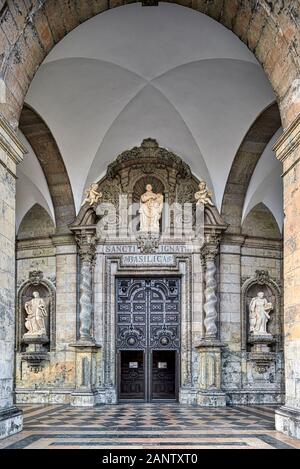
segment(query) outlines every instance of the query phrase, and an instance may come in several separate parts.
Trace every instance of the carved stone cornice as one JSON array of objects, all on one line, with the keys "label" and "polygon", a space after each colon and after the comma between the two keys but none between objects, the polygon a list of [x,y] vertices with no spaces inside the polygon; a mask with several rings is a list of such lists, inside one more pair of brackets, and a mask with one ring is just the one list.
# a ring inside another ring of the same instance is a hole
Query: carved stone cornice
[{"label": "carved stone cornice", "polygon": [[[108,167],[106,176],[112,179],[119,176],[124,184],[126,185],[126,175],[128,179],[128,171],[132,166],[141,168],[146,174],[148,166],[153,174],[153,168],[165,168],[167,167],[171,169],[171,181],[168,181],[172,184],[172,180],[175,180],[179,176],[183,178],[192,176],[189,166],[177,155],[159,146],[156,140],[151,138],[144,139],[140,147],[135,147],[129,150],[122,152]],[[121,173],[123,173],[123,179]]]},{"label": "carved stone cornice", "polygon": [[13,128],[11,126],[0,112],[0,146],[16,165],[23,160],[23,155],[27,153],[27,150],[23,144],[22,144]]},{"label": "carved stone cornice", "polygon": [[136,236],[137,245],[141,252],[149,254],[150,253],[156,252],[159,246],[160,237],[160,233],[143,232],[139,232]]},{"label": "carved stone cornice", "polygon": [[299,146],[300,140],[300,113],[296,118],[284,132],[274,145],[273,150],[275,151],[277,159],[278,159],[283,163],[289,155]]}]

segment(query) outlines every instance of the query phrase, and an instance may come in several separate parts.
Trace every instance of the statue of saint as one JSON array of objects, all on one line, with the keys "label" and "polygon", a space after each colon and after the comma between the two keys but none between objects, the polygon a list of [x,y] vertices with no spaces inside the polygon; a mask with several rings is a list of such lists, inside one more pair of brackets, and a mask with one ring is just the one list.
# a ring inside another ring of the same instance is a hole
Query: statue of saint
[{"label": "statue of saint", "polygon": [[206,182],[203,180],[201,180],[199,184],[199,191],[195,193],[196,205],[198,205],[200,204],[213,206],[214,205],[212,201],[212,192],[208,190]]},{"label": "statue of saint", "polygon": [[270,318],[269,312],[273,309],[272,303],[268,302],[264,296],[264,292],[259,292],[256,297],[251,299],[249,310],[250,308],[250,315],[249,317],[250,327],[249,331],[255,335],[268,335],[267,328],[267,323]]},{"label": "statue of saint", "polygon": [[33,298],[25,303],[25,309],[27,314],[27,318],[25,320],[25,326],[28,331],[23,336],[30,335],[47,335],[45,321],[45,317],[47,317],[47,313],[45,301],[40,297],[39,292],[35,291],[33,293]]},{"label": "statue of saint", "polygon": [[81,207],[82,206],[86,203],[87,203],[91,206],[95,204],[98,204],[101,197],[102,197],[102,193],[97,191],[98,187],[98,183],[94,183],[85,191],[86,197],[82,203]]},{"label": "statue of saint", "polygon": [[157,195],[153,192],[151,184],[146,185],[146,192],[141,196],[140,203],[140,231],[145,232],[159,232],[159,219],[160,221],[163,205],[163,195],[159,193]]}]

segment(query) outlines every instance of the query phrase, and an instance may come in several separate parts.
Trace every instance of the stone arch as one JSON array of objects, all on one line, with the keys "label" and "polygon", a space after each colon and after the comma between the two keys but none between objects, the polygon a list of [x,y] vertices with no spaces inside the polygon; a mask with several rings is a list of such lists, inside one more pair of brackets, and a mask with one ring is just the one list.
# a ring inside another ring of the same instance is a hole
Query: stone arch
[{"label": "stone arch", "polygon": [[20,118],[20,128],[32,147],[38,159],[46,178],[53,204],[57,229],[61,232],[61,228],[69,225],[75,219],[75,208],[72,190],[68,174],[60,152],[55,140],[49,128],[40,116],[31,108],[27,105],[24,105]]},{"label": "stone arch", "polygon": [[280,112],[277,103],[273,103],[260,114],[254,122],[247,133],[242,142],[233,161],[226,185],[223,198],[221,212],[225,221],[230,225],[228,231],[235,233],[240,233],[243,207],[249,183],[257,163],[267,145],[276,132],[281,126]]},{"label": "stone arch", "polygon": [[53,222],[50,216],[46,210],[40,205],[36,203],[30,208],[24,216],[20,224],[17,235],[17,239],[20,240],[32,238],[45,237],[52,236],[55,232],[55,227]]},{"label": "stone arch", "polygon": [[[286,2],[268,2],[264,0],[218,0],[195,2],[191,0],[175,0],[173,3],[194,9],[209,16],[224,25],[240,38],[254,54],[263,67],[278,98],[284,129],[293,121],[299,112],[300,106],[299,99],[294,99],[299,93],[300,44],[297,20],[300,12],[300,6],[296,1]],[[16,128],[26,93],[36,71],[50,50],[69,32],[88,19],[106,10],[134,2],[134,0],[93,0],[88,2],[84,0],[70,1],[43,0],[38,2],[25,2],[19,7],[13,2],[7,3],[2,12],[3,31],[1,31],[2,55],[1,72],[7,87],[7,102],[1,111]]]},{"label": "stone arch", "polygon": [[242,234],[247,236],[251,236],[272,239],[276,239],[281,240],[281,235],[280,230],[274,216],[271,212],[263,203],[259,203],[254,207],[252,209],[245,219],[242,226]]}]

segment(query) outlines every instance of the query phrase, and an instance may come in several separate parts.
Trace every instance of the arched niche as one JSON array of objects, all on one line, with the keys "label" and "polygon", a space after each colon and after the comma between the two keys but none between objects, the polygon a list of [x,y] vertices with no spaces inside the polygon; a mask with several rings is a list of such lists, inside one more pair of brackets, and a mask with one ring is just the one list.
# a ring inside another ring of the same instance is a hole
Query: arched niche
[{"label": "arched niche", "polygon": [[48,314],[45,320],[47,336],[49,338],[49,342],[44,347],[49,351],[55,350],[55,331],[56,333],[55,318],[56,289],[53,283],[44,277],[43,272],[39,271],[31,271],[29,274],[29,278],[20,285],[17,295],[17,309],[16,332],[16,347],[17,351],[25,351],[25,345],[23,342],[23,335],[27,331],[25,327],[25,319],[27,315],[25,309],[25,303],[31,300],[35,291],[39,292],[40,297],[44,300]]},{"label": "arched niche", "polygon": [[282,238],[281,233],[275,218],[271,212],[263,203],[259,203],[254,207],[246,217],[242,225],[242,234],[248,236],[254,237],[258,237],[270,239],[275,239],[279,240]]},{"label": "arched niche", "polygon": [[50,216],[46,210],[40,205],[36,203],[27,212],[23,218],[20,224],[17,235],[17,240],[21,240],[33,238],[37,238],[48,237],[55,234],[55,226]]},{"label": "arched niche", "polygon": [[255,275],[245,280],[242,286],[241,305],[241,316],[242,338],[242,349],[249,351],[251,350],[249,339],[250,338],[249,327],[250,301],[260,292],[263,292],[268,302],[273,303],[273,308],[270,314],[270,320],[268,321],[267,330],[272,335],[275,340],[273,345],[274,351],[280,351],[282,348],[282,298],[280,285],[271,278],[267,270],[256,270]]}]

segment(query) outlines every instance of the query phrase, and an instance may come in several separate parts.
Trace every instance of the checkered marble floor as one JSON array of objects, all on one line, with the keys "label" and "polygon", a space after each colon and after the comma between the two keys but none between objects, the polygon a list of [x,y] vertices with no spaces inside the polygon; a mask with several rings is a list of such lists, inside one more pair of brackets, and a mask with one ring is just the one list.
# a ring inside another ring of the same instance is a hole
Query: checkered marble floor
[{"label": "checkered marble floor", "polygon": [[79,408],[62,405],[26,405],[20,406],[24,412],[24,430],[19,433],[0,442],[0,449],[56,449],[87,448],[119,449],[190,448],[199,449],[204,448],[271,449],[275,448],[284,449],[300,448],[300,441],[285,436],[275,431],[274,426],[274,415],[275,407],[267,406],[240,406],[211,409],[187,406],[176,403],[172,404],[161,403],[149,404],[139,404],[133,403],[89,408]]}]

